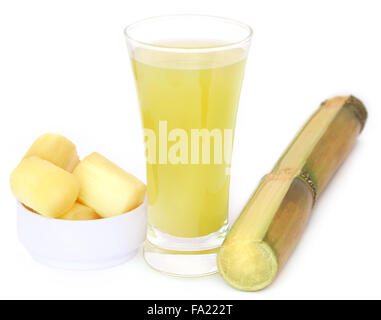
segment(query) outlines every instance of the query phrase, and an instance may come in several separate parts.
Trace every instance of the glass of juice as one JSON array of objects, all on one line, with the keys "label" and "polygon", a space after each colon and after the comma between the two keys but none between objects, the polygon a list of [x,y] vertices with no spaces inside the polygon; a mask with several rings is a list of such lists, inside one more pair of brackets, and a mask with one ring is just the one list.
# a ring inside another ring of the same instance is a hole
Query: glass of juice
[{"label": "glass of juice", "polygon": [[192,15],[174,15],[149,18],[128,26],[125,31],[135,79],[143,124],[146,149],[148,197],[148,228],[144,251],[144,257],[148,264],[155,269],[169,274],[183,276],[199,276],[216,272],[216,254],[226,235],[228,224],[230,169],[235,125],[242,81],[252,34],[251,28],[243,23],[219,17]]}]

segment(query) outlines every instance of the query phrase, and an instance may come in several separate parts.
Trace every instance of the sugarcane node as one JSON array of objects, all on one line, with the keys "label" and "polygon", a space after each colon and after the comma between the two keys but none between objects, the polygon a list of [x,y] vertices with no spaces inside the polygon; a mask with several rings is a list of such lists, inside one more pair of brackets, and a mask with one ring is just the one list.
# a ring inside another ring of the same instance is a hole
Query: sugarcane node
[{"label": "sugarcane node", "polygon": [[349,96],[346,107],[350,108],[351,110],[357,118],[360,123],[361,127],[360,132],[362,131],[365,125],[368,115],[367,111],[362,101],[353,96]]},{"label": "sugarcane node", "polygon": [[315,204],[317,196],[317,187],[311,176],[308,172],[302,170],[298,177],[301,181],[305,183],[310,189],[313,197],[313,203]]}]

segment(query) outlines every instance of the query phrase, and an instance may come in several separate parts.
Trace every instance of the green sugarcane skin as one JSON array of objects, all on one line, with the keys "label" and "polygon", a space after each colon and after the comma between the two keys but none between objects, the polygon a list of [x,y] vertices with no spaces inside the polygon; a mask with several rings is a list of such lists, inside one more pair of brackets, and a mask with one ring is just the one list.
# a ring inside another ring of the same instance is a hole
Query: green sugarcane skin
[{"label": "green sugarcane skin", "polygon": [[[301,171],[312,180],[313,184],[316,189],[316,196],[319,196],[333,175],[341,165],[352,148],[358,136],[361,132],[365,124],[367,116],[366,110],[361,101],[354,97],[339,97],[331,99],[330,101],[335,100],[332,104],[327,101],[323,103],[317,112],[324,112],[325,110],[335,108],[337,103],[341,104],[341,107],[337,109],[333,118],[329,121],[329,125],[324,133],[306,156],[304,161],[301,164]],[[302,130],[275,166],[273,172],[279,171],[294,165],[289,159],[293,157],[293,152],[292,147],[303,132],[304,127]],[[312,119],[316,114],[311,117]]]},{"label": "green sugarcane skin", "polygon": [[264,241],[273,249],[278,261],[278,268],[281,269],[286,262],[292,251],[298,242],[307,223],[314,201],[313,195],[310,189],[302,179],[295,178],[292,183],[285,198],[282,202],[274,217],[266,235]]},{"label": "green sugarcane skin", "polygon": [[276,165],[271,173],[264,178],[235,223],[218,253],[217,262],[220,273],[229,284],[238,289],[248,291],[256,291],[264,288],[271,283],[284,265],[298,242],[304,229],[315,201],[352,148],[365,123],[367,115],[366,110],[360,101],[353,97],[336,97],[325,102],[309,120],[296,137]]},{"label": "green sugarcane skin", "polygon": [[[270,284],[284,264],[298,241],[307,222],[314,200],[310,188],[292,172],[283,172],[280,177],[272,174],[265,177],[261,183],[260,190],[265,190],[266,186],[272,187],[271,184],[278,182],[280,178],[287,187],[287,192],[279,206],[274,206],[272,217],[269,213],[268,225],[263,236],[253,237],[250,231],[257,222],[251,218],[250,211],[257,211],[256,200],[245,208],[240,218],[234,225],[219,252],[217,261],[220,273],[233,286],[241,290],[250,291],[260,290]],[[252,197],[258,200],[261,196],[261,191]]]},{"label": "green sugarcane skin", "polygon": [[318,197],[324,189],[333,175],[344,161],[347,156],[354,145],[358,136],[362,129],[363,125],[358,118],[353,116],[354,114],[350,104],[345,106],[347,107],[341,109],[339,113],[331,124],[330,128],[321,139],[308,159],[303,169],[304,171],[309,173],[316,186],[317,196]]}]

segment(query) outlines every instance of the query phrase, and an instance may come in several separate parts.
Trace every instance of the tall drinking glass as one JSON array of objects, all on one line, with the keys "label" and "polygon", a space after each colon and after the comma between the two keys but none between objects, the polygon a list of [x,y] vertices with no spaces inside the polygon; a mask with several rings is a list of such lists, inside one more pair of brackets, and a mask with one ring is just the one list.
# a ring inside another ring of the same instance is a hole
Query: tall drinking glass
[{"label": "tall drinking glass", "polygon": [[125,33],[133,68],[143,123],[146,148],[148,196],[148,217],[149,222],[144,250],[144,257],[148,264],[157,270],[174,275],[187,276],[197,276],[216,272],[216,252],[223,241],[227,230],[230,172],[230,164],[236,118],[241,87],[252,31],[249,26],[232,20],[216,17],[192,15],[175,15],[150,18],[128,26]]}]

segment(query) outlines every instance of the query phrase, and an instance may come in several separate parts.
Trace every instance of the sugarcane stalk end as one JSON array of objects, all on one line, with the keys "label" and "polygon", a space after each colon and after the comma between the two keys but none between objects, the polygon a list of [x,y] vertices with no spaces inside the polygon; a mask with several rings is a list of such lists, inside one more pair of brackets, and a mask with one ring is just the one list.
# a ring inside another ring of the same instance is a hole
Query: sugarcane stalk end
[{"label": "sugarcane stalk end", "polygon": [[218,254],[217,263],[220,274],[228,284],[237,289],[244,291],[257,291],[263,289],[272,283],[278,272],[278,264],[276,256],[271,247],[265,241],[248,241],[239,241],[223,245],[220,249]]}]

